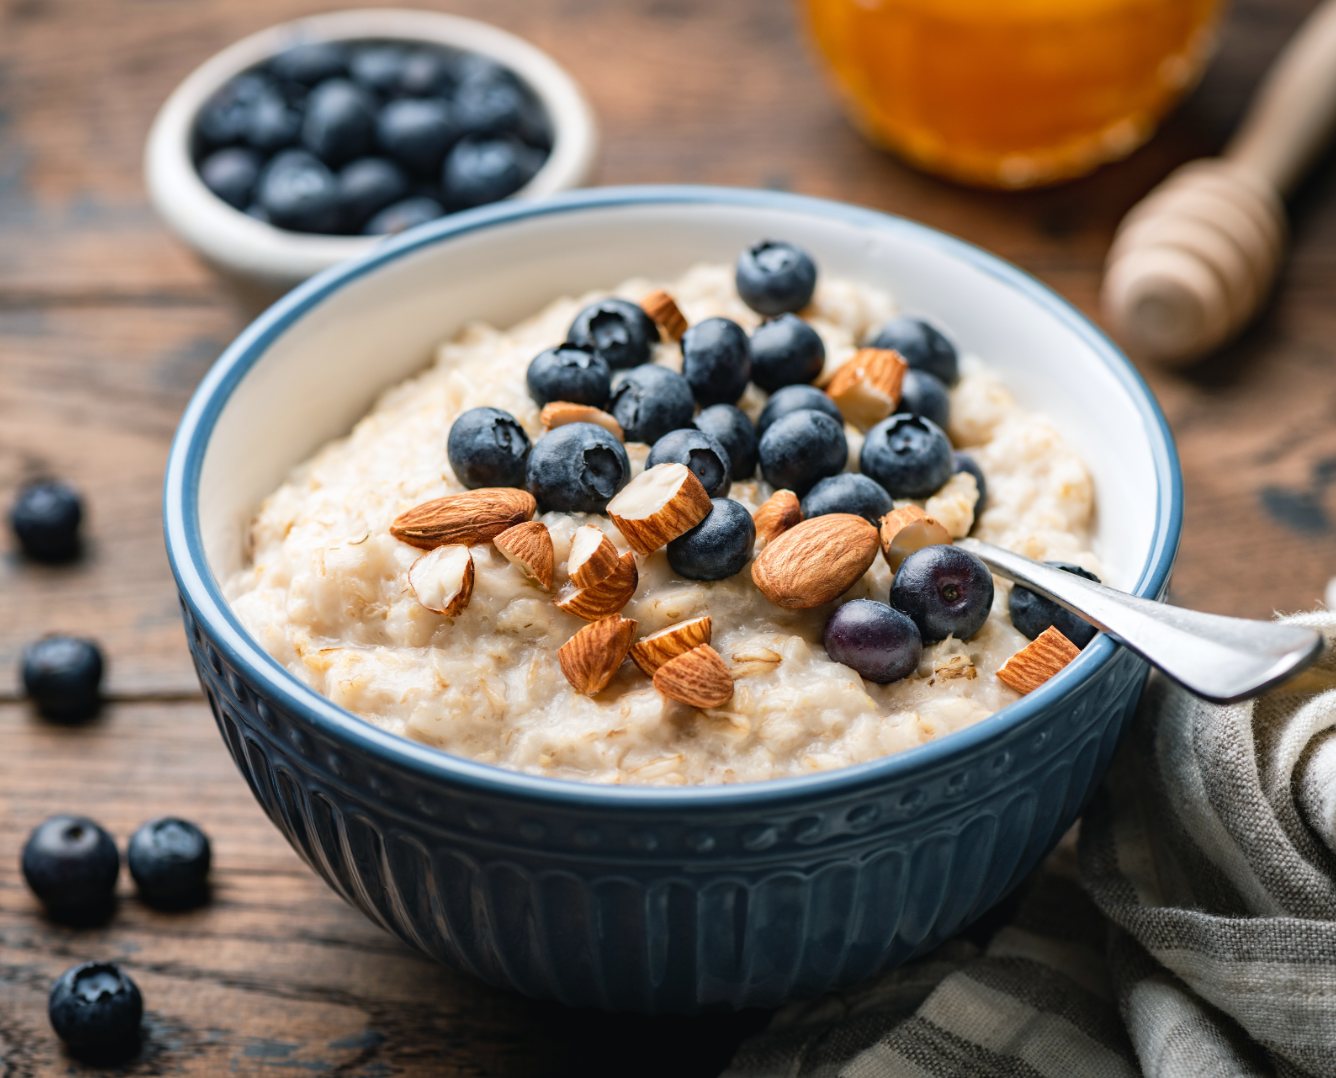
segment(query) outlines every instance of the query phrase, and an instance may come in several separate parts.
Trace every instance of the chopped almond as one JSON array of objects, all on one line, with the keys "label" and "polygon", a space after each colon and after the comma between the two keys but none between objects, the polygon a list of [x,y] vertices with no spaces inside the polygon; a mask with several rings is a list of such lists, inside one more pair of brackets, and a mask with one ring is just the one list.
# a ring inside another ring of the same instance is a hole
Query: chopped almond
[{"label": "chopped almond", "polygon": [[1051,626],[1036,638],[1008,659],[997,672],[998,679],[1019,694],[1028,694],[1057,673],[1080,654],[1080,649],[1055,627]]},{"label": "chopped almond", "polygon": [[475,567],[469,547],[461,545],[440,546],[420,556],[408,570],[408,583],[417,601],[429,611],[451,617],[456,616],[466,608],[471,598],[475,576]]},{"label": "chopped almond", "polygon": [[632,553],[628,552],[618,559],[616,564],[606,575],[583,586],[578,585],[573,582],[561,589],[554,603],[559,609],[590,621],[595,621],[619,612],[632,597],[638,583],[638,570]]},{"label": "chopped almond", "polygon": [[701,644],[709,644],[712,633],[712,619],[707,615],[666,627],[641,639],[631,648],[631,658],[645,674],[651,676],[663,664]]},{"label": "chopped almond", "polygon": [[900,354],[890,349],[861,348],[832,375],[825,389],[847,421],[865,430],[891,415],[899,403],[904,375],[908,368]]},{"label": "chopped almond", "polygon": [[950,545],[953,539],[946,528],[916,505],[910,504],[894,510],[882,516],[879,531],[879,540],[884,557],[892,570],[897,570],[908,556],[918,550],[931,545]]},{"label": "chopped almond", "polygon": [[619,440],[624,440],[624,431],[620,424],[612,415],[593,406],[563,401],[554,401],[544,406],[540,413],[540,421],[544,428],[550,430],[563,425],[579,422],[592,423],[602,427]]},{"label": "chopped almond", "polygon": [[629,483],[607,505],[607,514],[635,551],[648,555],[691,529],[709,514],[711,507],[709,495],[695,474],[682,463],[665,463],[647,469]]},{"label": "chopped almond", "polygon": [[692,707],[703,709],[719,707],[731,700],[734,690],[732,677],[721,656],[708,644],[702,644],[666,662],[656,670],[653,676],[653,686],[664,696]]},{"label": "chopped almond", "polygon": [[600,582],[616,569],[620,555],[610,538],[598,526],[590,524],[579,527],[573,536],[567,560],[567,573],[572,583],[579,588]]},{"label": "chopped almond", "polygon": [[606,688],[625,659],[634,637],[637,624],[634,620],[612,615],[586,625],[557,650],[558,661],[566,678],[577,691],[591,697]]},{"label": "chopped almond", "polygon": [[540,521],[529,521],[511,527],[494,537],[493,544],[511,564],[515,565],[530,579],[536,582],[545,590],[552,589],[554,573],[554,551],[552,539],[547,525]]},{"label": "chopped almond", "polygon": [[675,342],[680,341],[688,328],[688,322],[671,295],[662,289],[653,291],[644,297],[640,306],[658,326],[666,338]]}]

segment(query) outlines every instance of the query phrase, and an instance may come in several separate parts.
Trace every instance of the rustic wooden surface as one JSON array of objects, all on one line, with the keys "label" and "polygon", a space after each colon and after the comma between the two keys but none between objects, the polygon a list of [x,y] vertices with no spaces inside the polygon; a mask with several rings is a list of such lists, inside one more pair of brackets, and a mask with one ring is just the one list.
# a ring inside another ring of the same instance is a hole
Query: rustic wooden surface
[{"label": "rustic wooden surface", "polygon": [[[122,959],[146,991],[151,1039],[131,1073],[260,1074],[295,1068],[315,1073],[390,1074],[713,1073],[761,1015],[663,1023],[571,1013],[498,993],[424,962],[345,907],[306,871],[255,806],[216,737],[189,668],[159,536],[158,487],[169,435],[192,386],[240,324],[204,271],[158,225],[144,201],[138,155],[155,106],[189,68],[233,38],[283,18],[335,5],[323,0],[0,0],[0,502],[26,474],[67,475],[88,494],[92,512],[89,556],[72,569],[35,569],[0,545],[0,1075],[77,1071],[61,1054],[45,1024],[45,991],[55,973],[85,956]],[[685,181],[771,186],[855,201],[916,217],[998,250],[1091,311],[1103,252],[1119,215],[1175,163],[1218,147],[1260,72],[1310,1],[1238,0],[1211,74],[1155,141],[1129,161],[1066,189],[1012,196],[965,191],[918,175],[864,145],[845,123],[811,62],[793,11],[781,0],[548,0],[455,0],[450,9],[484,16],[527,35],[570,67],[587,88],[603,122],[602,182]],[[1297,207],[1295,250],[1278,299],[1246,339],[1204,368],[1181,375],[1147,371],[1179,437],[1188,482],[1187,525],[1174,591],[1181,602],[1250,616],[1313,605],[1336,566],[1336,306],[1336,209],[1329,163],[1306,188]],[[47,813],[88,811],[123,838],[141,819],[170,810],[198,819],[216,839],[216,898],[205,910],[171,917],[148,912],[128,896],[106,928],[73,932],[44,922],[15,870],[21,838]],[[56,730],[35,720],[15,695],[15,658],[26,639],[65,627],[99,636],[109,652],[111,706],[90,729]]]}]

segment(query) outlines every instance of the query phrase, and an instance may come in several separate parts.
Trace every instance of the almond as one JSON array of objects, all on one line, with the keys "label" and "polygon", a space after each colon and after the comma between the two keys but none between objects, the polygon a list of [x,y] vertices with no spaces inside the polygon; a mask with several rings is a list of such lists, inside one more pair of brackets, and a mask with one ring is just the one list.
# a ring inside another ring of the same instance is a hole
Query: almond
[{"label": "almond", "polygon": [[680,341],[688,327],[688,322],[671,295],[662,289],[651,291],[642,301],[640,306],[659,327],[669,340]]},{"label": "almond", "polygon": [[757,588],[772,602],[789,609],[809,609],[833,601],[855,584],[873,563],[879,547],[877,529],[861,517],[850,514],[827,514],[799,523],[768,544],[753,563],[752,576]]},{"label": "almond", "polygon": [[474,586],[475,570],[473,559],[468,546],[450,545],[438,547],[418,557],[408,571],[408,583],[418,602],[432,612],[451,617],[458,615],[468,606]]},{"label": "almond", "polygon": [[882,553],[892,570],[896,570],[911,553],[931,545],[950,545],[953,539],[946,527],[933,518],[925,514],[924,510],[916,505],[907,505],[887,513],[881,518],[879,536]]},{"label": "almond", "polygon": [[570,423],[581,422],[593,423],[605,429],[619,440],[624,440],[624,430],[612,415],[593,406],[563,401],[556,401],[545,404],[540,413],[540,421],[543,427],[548,430]]},{"label": "almond", "polygon": [[425,549],[454,544],[472,545],[488,541],[508,528],[533,518],[537,508],[535,498],[526,491],[514,488],[480,488],[424,502],[402,514],[392,523],[390,530],[394,537],[411,545]]},{"label": "almond", "polygon": [[512,564],[516,566],[530,579],[536,582],[545,590],[551,590],[553,584],[555,556],[552,539],[547,525],[540,521],[528,521],[508,528],[493,538],[494,547]]},{"label": "almond", "polygon": [[1023,695],[1032,691],[1049,679],[1079,655],[1081,651],[1055,627],[1050,626],[1036,638],[1008,659],[997,671],[997,677],[1010,688]]},{"label": "almond", "polygon": [[764,546],[775,539],[779,535],[803,520],[799,499],[794,492],[784,489],[775,491],[754,513],[753,518],[758,542]]},{"label": "almond", "polygon": [[646,675],[653,676],[656,670],[665,663],[699,645],[709,643],[712,635],[712,619],[707,615],[667,627],[641,639],[631,649],[631,658]]},{"label": "almond", "polygon": [[606,579],[618,566],[620,555],[612,541],[598,526],[590,524],[579,527],[573,536],[567,560],[567,574],[572,583],[578,587],[585,587]]},{"label": "almond", "polygon": [[901,388],[907,365],[897,352],[887,349],[861,348],[834,373],[825,388],[847,421],[865,430],[893,413],[900,400]]},{"label": "almond", "polygon": [[734,690],[732,677],[720,654],[708,644],[701,644],[665,662],[653,673],[653,686],[664,696],[692,707],[703,709],[721,706],[731,700]]},{"label": "almond", "polygon": [[710,497],[696,475],[682,463],[665,463],[647,469],[629,483],[607,504],[607,513],[634,550],[642,554],[649,554],[691,529],[708,515],[711,509]]},{"label": "almond", "polygon": [[585,625],[557,650],[558,661],[566,678],[577,691],[592,697],[607,686],[626,657],[635,633],[637,623],[633,620],[613,615]]},{"label": "almond", "polygon": [[600,579],[585,586],[569,584],[560,591],[554,604],[560,609],[589,621],[597,621],[620,611],[634,594],[638,581],[638,573],[633,554],[628,552],[621,556],[612,571]]}]

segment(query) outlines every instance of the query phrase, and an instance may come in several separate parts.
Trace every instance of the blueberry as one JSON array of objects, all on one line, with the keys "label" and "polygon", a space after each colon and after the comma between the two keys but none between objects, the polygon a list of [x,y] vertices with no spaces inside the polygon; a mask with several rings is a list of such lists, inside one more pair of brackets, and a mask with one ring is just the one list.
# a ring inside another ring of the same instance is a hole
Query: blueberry
[{"label": "blueberry", "polygon": [[22,850],[21,869],[27,884],[52,917],[65,922],[88,923],[104,917],[111,908],[120,865],[119,853],[113,840],[99,825],[84,816],[57,815],[47,819],[31,832]]},{"label": "blueberry", "polygon": [[835,513],[845,513],[860,516],[875,525],[894,508],[893,501],[881,485],[866,476],[844,472],[819,480],[801,501],[803,517],[808,518]]},{"label": "blueberry", "polygon": [[206,148],[214,148],[237,144],[244,137],[254,103],[271,90],[269,81],[258,73],[250,72],[238,76],[222,86],[202,105],[195,121],[195,130]]},{"label": "blueberry", "polygon": [[867,343],[870,347],[893,349],[899,353],[911,368],[924,371],[937,377],[947,386],[954,386],[959,378],[959,367],[957,350],[950,340],[926,320],[902,316],[889,321],[878,330]]},{"label": "blueberry", "polygon": [[233,207],[239,209],[244,208],[250,200],[260,172],[261,160],[253,151],[238,147],[229,147],[216,151],[202,160],[199,166],[200,179],[212,193]]},{"label": "blueberry", "polygon": [[80,529],[83,515],[82,500],[74,487],[57,480],[43,480],[26,484],[19,491],[9,511],[9,523],[17,542],[26,556],[37,561],[55,563],[71,560],[79,554],[81,547]]},{"label": "blueberry", "polygon": [[650,361],[653,346],[659,339],[659,329],[639,305],[624,299],[608,298],[588,305],[577,314],[567,333],[569,343],[595,351],[614,370],[631,368]]},{"label": "blueberry", "polygon": [[890,603],[909,616],[918,627],[924,643],[933,643],[952,636],[965,641],[975,635],[985,623],[991,608],[994,592],[993,580],[985,564],[973,554],[950,545],[933,545],[918,550],[908,556],[895,574],[890,591]]},{"label": "blueberry", "polygon": [[309,87],[347,73],[349,61],[349,47],[339,42],[310,42],[293,46],[273,58],[269,64],[270,71],[281,80]]},{"label": "blueberry", "polygon": [[611,373],[607,363],[592,351],[568,343],[539,353],[530,363],[527,372],[527,386],[530,396],[541,406],[556,400],[603,407],[609,402]]},{"label": "blueberry", "polygon": [[966,472],[974,477],[978,491],[978,497],[974,509],[974,517],[977,521],[987,506],[987,483],[982,468],[971,454],[957,451],[953,455],[953,473]]},{"label": "blueberry", "polygon": [[860,466],[862,472],[879,482],[894,498],[923,498],[932,495],[949,479],[953,468],[952,450],[949,441],[943,431],[930,420],[906,414],[896,414],[877,424],[867,433],[861,453]]},{"label": "blueberry", "polygon": [[823,412],[812,410],[799,410],[785,415],[774,421],[760,438],[758,453],[762,475],[775,489],[790,489],[802,498],[820,479],[843,472],[847,462],[848,450],[843,425]]},{"label": "blueberry", "polygon": [[84,1060],[108,1063],[123,1061],[138,1048],[143,1011],[143,1000],[137,985],[114,963],[86,962],[66,970],[53,984],[48,1001],[48,1016],[53,1029],[72,1054]]},{"label": "blueberry", "polygon": [[730,477],[735,480],[743,480],[753,478],[758,464],[756,431],[751,422],[738,407],[728,404],[717,404],[703,409],[692,422],[695,427],[717,439],[727,452],[731,463]]},{"label": "blueberry", "polygon": [[418,97],[447,96],[455,90],[456,74],[454,57],[442,50],[433,48],[420,48],[412,51],[405,56],[400,73],[399,88],[402,93]]},{"label": "blueberry", "polygon": [[297,141],[301,126],[301,114],[286,101],[277,90],[265,90],[251,105],[248,111],[242,136],[247,145],[266,154],[270,154],[293,145]]},{"label": "blueberry", "polygon": [[587,423],[572,423],[555,428],[537,442],[530,453],[527,468],[526,486],[537,500],[542,511],[603,512],[608,502],[627,482],[630,476],[630,464],[622,443],[602,427]]},{"label": "blueberry", "polygon": [[[1032,641],[1049,627],[1054,627],[1079,648],[1083,648],[1098,634],[1096,628],[1072,612],[1024,587],[1017,585],[1012,590],[1009,602],[1009,613],[1014,627]],[[1048,565],[1098,583],[1099,577],[1080,566],[1059,561],[1048,561]]]},{"label": "blueberry", "polygon": [[800,410],[818,410],[843,425],[843,418],[835,403],[825,392],[811,385],[794,385],[780,389],[771,396],[763,408],[756,425],[758,438],[763,436],[771,423],[786,414]]},{"label": "blueberry", "polygon": [[352,79],[366,90],[381,96],[390,96],[400,89],[402,69],[408,54],[404,46],[388,43],[372,43],[359,46],[354,49],[349,60],[348,68]]},{"label": "blueberry", "polygon": [[451,468],[461,483],[468,488],[489,487],[524,487],[530,444],[527,434],[511,414],[498,408],[478,407],[466,411],[458,416],[451,427],[447,440],[447,454]]},{"label": "blueberry", "polygon": [[922,643],[918,627],[910,617],[889,605],[869,599],[856,599],[841,605],[832,613],[824,629],[823,643],[830,658],[851,668],[865,679],[882,684],[895,682],[915,672],[922,656]]},{"label": "blueberry", "polygon": [[950,405],[949,393],[944,383],[933,375],[923,371],[911,369],[906,372],[904,377],[898,411],[923,417],[944,429],[949,425]]},{"label": "blueberry", "polygon": [[394,235],[437,219],[446,212],[442,205],[431,197],[417,196],[394,203],[374,215],[361,230],[368,235]]},{"label": "blueberry", "polygon": [[682,375],[663,366],[646,364],[621,374],[612,389],[609,409],[623,429],[627,441],[652,444],[669,432],[690,425],[694,410],[694,401],[690,386]]},{"label": "blueberry", "polygon": [[25,691],[39,713],[46,718],[62,722],[81,722],[95,715],[100,705],[100,689],[104,667],[102,653],[96,644],[88,639],[62,635],[51,635],[35,641],[24,649],[21,659],[21,677]]},{"label": "blueberry", "polygon": [[436,174],[457,134],[447,104],[437,99],[407,98],[390,102],[382,108],[376,122],[376,135],[379,146],[384,152],[411,172],[424,176]]},{"label": "blueberry", "polygon": [[541,108],[524,87],[509,72],[497,67],[483,69],[474,67],[457,86],[452,100],[460,128],[471,134],[498,135],[513,135],[531,143],[544,141],[548,125]]},{"label": "blueberry", "polygon": [[809,303],[814,292],[817,275],[815,263],[805,251],[789,243],[767,240],[749,247],[738,258],[735,273],[735,283],[740,297],[753,310],[764,315],[772,316],[801,309]]},{"label": "blueberry", "polygon": [[697,477],[712,498],[721,497],[726,494],[731,484],[731,461],[727,451],[718,440],[694,427],[671,431],[654,443],[646,462],[646,468],[665,463],[679,463],[687,466]]},{"label": "blueberry", "polygon": [[365,154],[371,149],[375,135],[376,119],[374,101],[366,91],[347,79],[335,78],[319,83],[308,97],[301,132],[302,144],[329,166],[335,166]]},{"label": "blueberry", "polygon": [[699,524],[667,544],[666,552],[669,565],[678,576],[695,580],[720,580],[734,575],[747,565],[751,558],[755,539],[755,528],[750,512],[738,502],[725,498],[713,498],[710,512]]},{"label": "blueberry", "polygon": [[287,150],[274,157],[261,175],[256,194],[258,204],[276,227],[311,232],[336,232],[340,224],[338,185],[332,173],[311,154],[301,150]]},{"label": "blueberry", "polygon": [[715,317],[691,325],[682,339],[683,373],[691,387],[696,400],[702,405],[736,402],[746,388],[751,376],[750,343],[744,330],[731,320]]},{"label": "blueberry", "polygon": [[469,135],[458,140],[446,156],[442,181],[448,198],[452,205],[469,208],[501,200],[513,194],[529,182],[542,165],[542,155],[516,138],[504,135],[495,136]]},{"label": "blueberry", "polygon": [[359,231],[375,214],[389,206],[406,198],[409,192],[409,182],[400,167],[385,158],[365,157],[354,161],[344,167],[337,176],[338,198],[341,214],[345,223]]},{"label": "blueberry", "polygon": [[752,380],[770,394],[785,386],[813,382],[822,371],[825,360],[825,347],[820,335],[808,324],[793,314],[787,313],[763,323],[753,332],[751,338]]},{"label": "blueberry", "polygon": [[207,896],[211,849],[207,836],[193,823],[174,817],[163,817],[147,822],[134,832],[127,846],[126,861],[141,898],[148,905],[161,909],[181,909],[199,905]]}]

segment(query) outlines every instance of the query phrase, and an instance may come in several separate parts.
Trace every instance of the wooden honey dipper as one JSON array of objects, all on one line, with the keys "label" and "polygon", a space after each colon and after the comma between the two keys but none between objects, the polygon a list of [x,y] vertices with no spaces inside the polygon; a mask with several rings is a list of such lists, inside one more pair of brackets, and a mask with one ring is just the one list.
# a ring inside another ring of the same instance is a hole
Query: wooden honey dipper
[{"label": "wooden honey dipper", "polygon": [[1180,167],[1132,209],[1120,225],[1108,257],[1101,299],[1106,320],[1133,352],[1169,363],[1190,363],[1229,341],[1251,320],[1271,290],[1282,261],[1287,234],[1284,200],[1305,176],[1336,129],[1336,0],[1323,0],[1272,66],[1241,126],[1221,157],[1196,161]]}]

